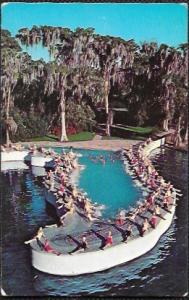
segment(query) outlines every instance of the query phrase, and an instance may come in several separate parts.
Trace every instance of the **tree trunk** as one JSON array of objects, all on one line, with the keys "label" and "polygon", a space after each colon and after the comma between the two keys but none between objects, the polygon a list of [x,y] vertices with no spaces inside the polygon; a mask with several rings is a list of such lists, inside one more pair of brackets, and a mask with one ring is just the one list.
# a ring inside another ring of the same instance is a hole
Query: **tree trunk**
[{"label": "tree trunk", "polygon": [[109,114],[106,114],[106,135],[109,136],[110,136],[110,125],[109,118]]},{"label": "tree trunk", "polygon": [[65,141],[69,141],[68,140],[66,132],[66,122],[65,118],[66,120],[65,111],[65,101],[64,94],[62,91],[61,100],[60,106],[61,108],[61,135],[60,140],[61,142]]},{"label": "tree trunk", "polygon": [[[188,144],[188,126],[186,127],[186,132],[184,137],[184,142],[185,144]],[[187,124],[188,125],[188,124]]]},{"label": "tree trunk", "polygon": [[106,121],[107,119],[106,128],[106,132],[107,136],[110,136],[111,135],[110,128],[112,124],[113,126],[113,119],[114,113],[110,108],[107,115],[106,113]]},{"label": "tree trunk", "polygon": [[106,120],[106,135],[109,136],[110,136],[110,131],[109,116],[109,102],[108,95],[109,97],[108,86],[108,81],[105,81],[105,104]]},{"label": "tree trunk", "polygon": [[10,100],[11,94],[10,87],[9,89],[7,99],[6,111],[5,115],[6,113],[6,143],[7,145],[10,144],[11,140],[10,142],[10,132],[9,132],[10,130],[8,122],[9,116],[10,104]]},{"label": "tree trunk", "polygon": [[169,112],[169,105],[170,107],[169,103],[169,99],[168,101],[167,99],[165,108],[166,116],[163,122],[163,130],[165,131],[169,131],[168,125],[169,121],[169,118],[167,116]]},{"label": "tree trunk", "polygon": [[181,143],[182,139],[181,138],[180,133],[177,133],[175,140],[175,145],[174,143],[175,147],[179,147]]},{"label": "tree trunk", "polygon": [[112,108],[109,112],[109,118],[110,122],[109,120],[110,124],[110,125],[114,125],[113,124],[114,110],[113,112]]},{"label": "tree trunk", "polygon": [[69,141],[68,140],[66,132],[66,128],[65,115],[65,111],[62,111],[61,114],[61,136],[60,140],[61,142],[65,141]]},{"label": "tree trunk", "polygon": [[179,117],[178,124],[177,126],[175,139],[174,143],[175,147],[179,147],[182,141],[180,133],[181,127],[181,117]]},{"label": "tree trunk", "polygon": [[108,91],[106,91],[105,100],[105,109],[107,115],[109,111],[109,106],[108,95]]},{"label": "tree trunk", "polygon": [[169,131],[168,125],[169,119],[165,119],[163,122],[163,131]]}]

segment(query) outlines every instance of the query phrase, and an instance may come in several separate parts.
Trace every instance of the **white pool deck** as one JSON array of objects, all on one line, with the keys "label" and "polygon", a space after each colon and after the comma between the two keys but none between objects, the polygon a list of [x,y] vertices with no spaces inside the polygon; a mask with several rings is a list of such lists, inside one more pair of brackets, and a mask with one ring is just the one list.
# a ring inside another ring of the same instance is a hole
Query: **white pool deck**
[{"label": "white pool deck", "polygon": [[13,162],[30,162],[32,166],[43,167],[45,167],[47,163],[54,161],[52,157],[48,155],[44,155],[38,152],[34,155],[32,154],[27,150],[18,151],[14,150],[8,150],[10,151],[1,152],[1,161],[2,163]]}]

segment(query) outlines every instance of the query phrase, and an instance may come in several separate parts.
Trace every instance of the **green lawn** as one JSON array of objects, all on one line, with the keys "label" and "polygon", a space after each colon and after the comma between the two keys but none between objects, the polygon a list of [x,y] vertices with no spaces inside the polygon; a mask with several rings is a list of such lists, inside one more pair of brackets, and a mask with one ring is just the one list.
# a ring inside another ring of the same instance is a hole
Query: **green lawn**
[{"label": "green lawn", "polygon": [[121,126],[121,125],[119,126],[118,124],[117,128],[119,128],[123,130],[128,131],[135,133],[144,134],[150,134],[154,129],[154,127],[142,127],[136,126],[138,127],[130,126]]},{"label": "green lawn", "polygon": [[[124,127],[120,126],[120,129],[133,133],[131,137],[129,138],[136,139],[140,139],[144,138],[144,136],[149,134],[153,132],[155,130],[157,130],[157,128],[153,127],[140,127],[126,126]],[[95,134],[96,133],[89,132],[85,131],[87,132],[82,132],[72,135],[68,135],[68,140],[69,142],[84,141],[92,140],[94,138]],[[59,141],[59,138],[57,136],[50,134],[45,136],[39,137],[35,137],[30,140],[31,141],[35,142],[40,141],[47,141],[54,142]],[[103,135],[102,140],[112,140],[125,139],[125,138],[113,136],[108,137]]]},{"label": "green lawn", "polygon": [[[134,126],[125,126],[120,124],[116,124],[115,127],[112,127],[113,138],[111,139],[116,139],[115,136],[119,136],[122,138],[127,139],[139,140],[143,140],[150,135],[155,132],[157,132],[160,130],[156,127],[150,126],[146,127]],[[106,136],[105,138],[102,139],[106,139]],[[116,138],[119,139],[118,137]]]},{"label": "green lawn", "polygon": [[[68,141],[70,142],[79,141],[83,141],[92,140],[95,134],[96,133],[88,132],[82,132],[72,135],[68,135]],[[35,142],[40,141],[47,141],[54,142],[59,141],[59,138],[57,136],[50,134],[45,136],[39,137],[35,137],[30,140],[31,141]]]},{"label": "green lawn", "polygon": [[94,138],[95,134],[96,133],[88,132],[82,132],[72,135],[68,135],[68,139],[70,142],[74,141],[72,142],[77,141],[83,141],[92,140]]}]

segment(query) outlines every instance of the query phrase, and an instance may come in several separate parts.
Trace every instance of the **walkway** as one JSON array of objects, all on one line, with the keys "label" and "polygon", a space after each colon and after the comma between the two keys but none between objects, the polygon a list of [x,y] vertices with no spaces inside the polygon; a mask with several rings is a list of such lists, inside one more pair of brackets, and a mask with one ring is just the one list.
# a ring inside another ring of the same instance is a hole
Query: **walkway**
[{"label": "walkway", "polygon": [[129,139],[125,140],[121,139],[123,140],[92,140],[88,141],[68,142],[50,142],[46,141],[36,142],[23,142],[22,145],[28,145],[32,144],[41,145],[49,147],[69,147],[71,146],[75,148],[91,149],[104,150],[110,150],[117,151],[121,149],[121,148],[125,148],[128,149],[130,145],[134,145],[140,142],[139,140],[133,140]]},{"label": "walkway", "polygon": [[93,139],[94,140],[101,140],[102,138],[102,136],[97,134],[96,134]]}]

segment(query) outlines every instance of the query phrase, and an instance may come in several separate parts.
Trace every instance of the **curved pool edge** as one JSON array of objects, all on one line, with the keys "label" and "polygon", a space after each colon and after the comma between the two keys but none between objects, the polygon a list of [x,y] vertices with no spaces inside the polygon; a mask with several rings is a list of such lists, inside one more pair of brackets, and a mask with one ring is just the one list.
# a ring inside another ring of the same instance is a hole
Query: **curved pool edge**
[{"label": "curved pool edge", "polygon": [[175,210],[175,206],[173,206],[170,213],[166,215],[166,220],[161,220],[156,229],[152,230],[142,237],[131,240],[127,243],[123,243],[116,245],[104,250],[93,251],[85,253],[74,254],[72,255],[66,254],[56,255],[44,252],[39,252],[32,248],[32,263],[33,267],[43,272],[55,275],[72,276],[80,275],[99,272],[103,271],[128,262],[134,260],[150,251],[153,247],[154,248],[161,237],[169,228],[172,222]]},{"label": "curved pool edge", "polygon": [[[134,260],[150,251],[157,243],[161,237],[169,228],[172,222],[174,216],[175,210],[174,204],[171,209],[171,213],[166,213],[166,220],[160,220],[156,228],[157,229],[152,229],[143,236],[145,237],[139,237],[135,239],[128,241],[128,243],[123,243],[116,245],[104,250],[99,250],[93,251],[70,255],[68,254],[62,254],[58,256],[54,254],[44,252],[40,252],[32,248],[32,244],[31,242],[32,259],[32,263],[33,267],[43,272],[55,275],[73,276],[86,274],[100,272],[128,262]],[[162,138],[164,139],[157,140],[151,143],[145,148],[144,155],[147,156],[155,149],[160,147],[164,145],[166,139]]]}]

